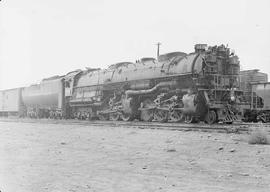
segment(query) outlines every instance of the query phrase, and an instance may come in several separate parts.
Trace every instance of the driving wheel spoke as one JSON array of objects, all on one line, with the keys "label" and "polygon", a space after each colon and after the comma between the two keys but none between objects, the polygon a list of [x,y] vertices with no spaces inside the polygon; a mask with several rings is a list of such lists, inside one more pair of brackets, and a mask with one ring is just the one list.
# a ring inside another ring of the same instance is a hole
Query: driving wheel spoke
[{"label": "driving wheel spoke", "polygon": [[183,119],[183,113],[179,110],[174,110],[170,112],[170,116],[169,117],[172,122],[181,122]]},{"label": "driving wheel spoke", "polygon": [[155,110],[154,115],[155,120],[159,122],[167,122],[168,120],[168,111],[164,110]]}]

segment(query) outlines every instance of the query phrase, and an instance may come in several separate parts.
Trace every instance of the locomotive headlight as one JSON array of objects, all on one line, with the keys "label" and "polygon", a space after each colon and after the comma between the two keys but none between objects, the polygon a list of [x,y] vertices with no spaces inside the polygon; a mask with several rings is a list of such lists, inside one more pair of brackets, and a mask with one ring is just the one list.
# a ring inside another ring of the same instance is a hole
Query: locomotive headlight
[{"label": "locomotive headlight", "polygon": [[230,92],[230,100],[234,102],[236,99],[234,90],[232,89]]}]

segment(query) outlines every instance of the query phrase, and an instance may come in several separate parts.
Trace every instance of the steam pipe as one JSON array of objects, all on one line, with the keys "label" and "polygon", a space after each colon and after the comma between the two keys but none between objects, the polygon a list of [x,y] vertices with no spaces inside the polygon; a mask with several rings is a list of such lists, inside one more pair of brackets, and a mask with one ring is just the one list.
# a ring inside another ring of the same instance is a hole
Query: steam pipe
[{"label": "steam pipe", "polygon": [[141,94],[143,95],[152,93],[162,87],[164,87],[176,85],[176,82],[175,81],[171,81],[169,82],[161,82],[157,84],[157,85],[150,89],[138,90],[129,90],[125,91],[126,97],[133,95],[141,95]]}]

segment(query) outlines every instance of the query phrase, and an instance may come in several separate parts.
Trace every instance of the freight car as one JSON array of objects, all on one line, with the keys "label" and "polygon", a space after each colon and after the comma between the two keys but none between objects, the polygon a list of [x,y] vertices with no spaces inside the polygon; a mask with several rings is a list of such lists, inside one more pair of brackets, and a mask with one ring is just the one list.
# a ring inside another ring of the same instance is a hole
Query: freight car
[{"label": "freight car", "polygon": [[0,116],[22,116],[22,115],[24,112],[24,107],[22,103],[21,94],[23,88],[14,88],[16,89],[1,90],[0,93]]},{"label": "freight car", "polygon": [[181,121],[185,120],[187,123],[204,121],[210,124],[220,121],[226,123],[230,123],[237,119],[239,115],[243,114],[244,103],[241,102],[243,94],[239,88],[239,62],[238,57],[223,45],[219,46],[208,47],[204,44],[197,44],[195,47],[195,52],[188,54],[181,52],[168,53],[157,58],[143,58],[134,62],[124,62],[113,64],[109,68],[104,70],[98,69],[89,69],[78,74],[75,79],[72,95],[68,103],[70,111],[72,117],[80,119],[90,119],[94,118],[105,119],[130,121],[136,118],[140,120],[165,122],[169,120],[174,121]]},{"label": "freight car", "polygon": [[270,82],[267,82],[263,83],[252,83],[251,86],[250,108],[247,110],[245,110],[244,119],[244,120],[249,122],[251,121],[255,122],[260,121],[264,123],[269,122],[270,122]]},{"label": "freight car", "polygon": [[265,94],[267,94],[269,88],[267,84],[268,79],[268,75],[265,73],[260,72],[257,68],[252,70],[248,70],[240,71],[240,89],[243,90],[244,94],[244,100],[249,104],[248,108],[244,109],[244,118],[243,120],[247,122],[255,122],[260,121],[265,122],[269,122],[269,111],[268,106],[267,108],[269,102]]},{"label": "freight car", "polygon": [[244,70],[240,71],[240,89],[244,91],[244,99],[246,100],[250,103],[252,99],[251,97],[252,95],[252,84],[259,83],[269,82],[268,81],[268,75],[265,73],[260,72],[258,69],[254,69],[252,70]]}]

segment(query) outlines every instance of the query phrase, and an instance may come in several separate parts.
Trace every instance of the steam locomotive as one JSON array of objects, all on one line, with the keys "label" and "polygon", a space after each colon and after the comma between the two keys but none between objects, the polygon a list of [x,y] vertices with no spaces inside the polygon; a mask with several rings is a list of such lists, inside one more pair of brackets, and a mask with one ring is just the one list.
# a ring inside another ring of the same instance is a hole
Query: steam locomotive
[{"label": "steam locomotive", "polygon": [[[33,85],[28,87],[18,88],[18,105],[17,110],[19,115],[22,116],[45,118],[64,118],[115,120],[131,121],[133,120],[167,122],[167,121],[193,123],[201,121],[211,124],[218,122],[229,123],[242,118],[245,112],[250,106],[243,98],[243,92],[239,87],[239,77],[240,67],[238,57],[227,47],[223,45],[217,46],[208,46],[205,44],[196,44],[194,53],[174,52],[162,55],[157,58],[143,58],[134,62],[123,62],[110,65],[107,69],[91,68],[84,70],[75,70],[63,76],[56,76],[42,80],[41,84]],[[2,114],[11,112],[3,106],[8,102],[5,96],[9,90],[0,91],[0,110]]]}]

